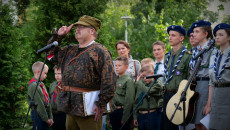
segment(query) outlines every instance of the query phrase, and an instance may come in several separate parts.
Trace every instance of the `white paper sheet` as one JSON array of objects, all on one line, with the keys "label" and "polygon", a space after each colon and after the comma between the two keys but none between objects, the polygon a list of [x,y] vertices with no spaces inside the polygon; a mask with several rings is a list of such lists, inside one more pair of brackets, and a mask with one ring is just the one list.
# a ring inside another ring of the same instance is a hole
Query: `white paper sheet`
[{"label": "white paper sheet", "polygon": [[200,121],[207,129],[208,130],[209,130],[209,126],[210,118],[210,114],[207,114],[205,117],[200,120]]},{"label": "white paper sheet", "polygon": [[[87,116],[88,115],[92,115],[96,113],[94,112],[92,112],[92,111],[95,106],[95,101],[98,101],[99,98],[98,95],[100,92],[99,90],[97,91],[88,92],[84,93],[85,107],[84,105],[86,112],[85,110]],[[109,102],[107,105],[107,111],[110,111]]]}]

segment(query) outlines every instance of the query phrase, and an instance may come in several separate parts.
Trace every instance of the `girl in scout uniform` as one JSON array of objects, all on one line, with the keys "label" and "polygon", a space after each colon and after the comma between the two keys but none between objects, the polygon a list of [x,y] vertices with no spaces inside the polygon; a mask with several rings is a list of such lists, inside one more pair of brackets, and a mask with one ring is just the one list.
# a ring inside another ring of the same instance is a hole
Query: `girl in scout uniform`
[{"label": "girl in scout uniform", "polygon": [[[201,64],[197,72],[195,79],[197,83],[196,90],[200,95],[199,98],[196,103],[196,106],[193,120],[191,122],[195,124],[196,130],[202,130],[207,129],[200,122],[200,121],[206,114],[210,113],[211,105],[211,100],[210,93],[212,92],[212,88],[209,84],[209,71],[212,67],[213,69],[213,64],[214,58],[216,51],[215,47],[211,48],[208,52],[204,53],[202,59]],[[209,43],[209,39],[213,38],[212,34],[211,23],[207,21],[200,20],[200,21],[193,23],[193,28],[192,26],[193,31],[194,41],[199,43],[197,51],[193,51],[193,55],[191,56],[193,57],[198,54],[201,50],[207,47]],[[197,58],[196,60],[193,60],[191,66],[190,64],[191,70],[192,73],[194,68],[194,67],[197,62]]]},{"label": "girl in scout uniform", "polygon": [[216,39],[216,43],[219,47],[220,45],[220,50],[215,54],[214,67],[210,73],[210,85],[213,86],[213,89],[211,101],[210,126],[209,124],[210,129],[225,130],[229,130],[230,128],[230,111],[229,113],[230,107],[230,101],[229,103],[230,95],[230,44],[230,25],[228,24],[222,23],[220,24],[219,24],[214,28],[213,33],[215,35]]}]

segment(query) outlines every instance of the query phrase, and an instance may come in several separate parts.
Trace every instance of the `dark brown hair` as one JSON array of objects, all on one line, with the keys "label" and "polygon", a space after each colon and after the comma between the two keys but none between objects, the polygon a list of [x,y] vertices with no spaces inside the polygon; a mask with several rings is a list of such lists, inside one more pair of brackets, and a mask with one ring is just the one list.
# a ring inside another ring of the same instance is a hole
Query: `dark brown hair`
[{"label": "dark brown hair", "polygon": [[164,50],[165,48],[165,46],[163,42],[161,41],[157,41],[152,44],[152,48],[156,45],[160,45]]},{"label": "dark brown hair", "polygon": [[208,38],[213,39],[212,28],[209,26],[201,26],[203,27],[199,27],[205,32],[203,33],[208,32],[208,34],[206,38],[208,39],[210,39]]},{"label": "dark brown hair", "polygon": [[53,70],[58,69],[56,70],[62,69],[56,65],[53,67]]},{"label": "dark brown hair", "polygon": [[124,65],[129,65],[129,63],[128,58],[121,56],[123,57],[120,57],[116,58],[116,61],[122,61]]},{"label": "dark brown hair", "polygon": [[230,29],[224,29],[226,32],[229,37],[230,35]]},{"label": "dark brown hair", "polygon": [[129,48],[129,53],[128,53],[130,56],[130,51],[131,49],[129,43],[123,40],[119,40],[116,44],[115,46],[117,51],[117,45],[119,44],[123,44],[128,50]]}]

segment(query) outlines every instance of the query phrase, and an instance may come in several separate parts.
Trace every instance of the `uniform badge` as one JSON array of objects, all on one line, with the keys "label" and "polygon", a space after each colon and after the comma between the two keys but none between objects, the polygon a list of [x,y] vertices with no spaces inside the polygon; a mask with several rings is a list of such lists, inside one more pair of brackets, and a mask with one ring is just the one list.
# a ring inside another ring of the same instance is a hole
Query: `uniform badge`
[{"label": "uniform badge", "polygon": [[197,24],[193,25],[196,27],[197,27]]},{"label": "uniform badge", "polygon": [[176,71],[176,75],[180,75],[182,73],[179,71],[180,70]]},{"label": "uniform badge", "polygon": [[174,26],[172,26],[172,29],[174,29]]},{"label": "uniform badge", "polygon": [[220,28],[221,26],[222,25],[217,26]]},{"label": "uniform badge", "polygon": [[121,84],[117,85],[120,87],[123,85]]}]

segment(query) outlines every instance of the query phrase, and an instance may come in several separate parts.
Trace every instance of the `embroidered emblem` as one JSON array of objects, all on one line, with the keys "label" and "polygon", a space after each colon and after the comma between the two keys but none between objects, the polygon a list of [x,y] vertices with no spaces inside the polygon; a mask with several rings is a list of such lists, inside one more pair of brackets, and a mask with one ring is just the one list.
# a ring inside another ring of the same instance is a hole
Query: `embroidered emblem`
[{"label": "embroidered emblem", "polygon": [[182,73],[179,71],[180,70],[176,71],[176,75],[180,75]]},{"label": "embroidered emblem", "polygon": [[221,28],[221,25],[217,26],[220,28]]},{"label": "embroidered emblem", "polygon": [[174,26],[172,26],[172,29],[174,29]]},{"label": "embroidered emblem", "polygon": [[197,24],[193,25],[196,27],[197,27]]}]

